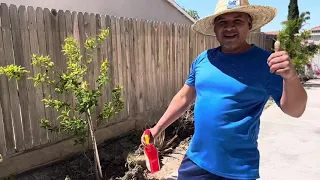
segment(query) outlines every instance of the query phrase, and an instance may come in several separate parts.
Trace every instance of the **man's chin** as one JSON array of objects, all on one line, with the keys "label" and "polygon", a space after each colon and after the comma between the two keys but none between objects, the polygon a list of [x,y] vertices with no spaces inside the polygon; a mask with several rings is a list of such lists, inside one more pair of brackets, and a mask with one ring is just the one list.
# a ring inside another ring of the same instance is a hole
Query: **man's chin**
[{"label": "man's chin", "polygon": [[239,46],[235,43],[226,43],[228,44],[223,44],[221,45],[224,49],[233,50],[238,48]]}]

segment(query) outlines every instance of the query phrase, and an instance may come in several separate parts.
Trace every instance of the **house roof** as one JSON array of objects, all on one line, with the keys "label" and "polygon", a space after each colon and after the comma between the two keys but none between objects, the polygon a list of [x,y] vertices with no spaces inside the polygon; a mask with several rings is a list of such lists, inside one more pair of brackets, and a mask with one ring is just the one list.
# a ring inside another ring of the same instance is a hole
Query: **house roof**
[{"label": "house roof", "polygon": [[271,31],[267,32],[263,32],[266,34],[269,35],[278,35],[279,31]]},{"label": "house roof", "polygon": [[[271,35],[278,35],[279,31],[271,31],[267,32],[263,32],[266,34]],[[312,31],[320,31],[320,26],[317,26],[310,29]]]},{"label": "house roof", "polygon": [[184,10],[183,11],[183,7],[182,9],[174,0],[165,0],[179,11],[185,16],[189,19],[191,19],[189,20],[193,22],[193,23],[197,21],[192,17]]},{"label": "house roof", "polygon": [[320,31],[320,26],[317,26],[313,28],[312,27],[311,31]]}]

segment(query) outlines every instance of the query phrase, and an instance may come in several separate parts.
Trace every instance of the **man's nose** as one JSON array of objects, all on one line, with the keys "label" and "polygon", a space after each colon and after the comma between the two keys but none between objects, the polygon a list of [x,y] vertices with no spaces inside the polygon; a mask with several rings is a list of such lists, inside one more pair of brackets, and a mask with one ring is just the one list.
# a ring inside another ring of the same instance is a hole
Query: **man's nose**
[{"label": "man's nose", "polygon": [[235,27],[234,23],[229,21],[229,23],[228,21],[225,25],[225,30],[230,31],[235,29]]}]

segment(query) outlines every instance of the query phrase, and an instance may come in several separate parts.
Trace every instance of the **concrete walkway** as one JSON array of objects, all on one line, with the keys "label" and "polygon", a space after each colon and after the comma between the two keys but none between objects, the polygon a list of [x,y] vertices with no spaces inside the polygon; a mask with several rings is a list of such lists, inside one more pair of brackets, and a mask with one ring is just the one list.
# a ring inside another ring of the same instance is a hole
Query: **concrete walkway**
[{"label": "concrete walkway", "polygon": [[[312,80],[305,84],[308,95],[308,102],[305,114],[299,119],[292,118],[284,114],[275,104],[266,109],[261,118],[261,127],[259,139],[259,146],[261,157],[260,180],[320,180],[320,79]],[[177,175],[175,172],[166,180],[171,180],[176,179]]]},{"label": "concrete walkway", "polygon": [[286,115],[275,105],[273,105],[266,110],[261,118],[261,132],[259,138],[259,146],[261,157],[261,168],[260,170],[261,180],[320,180],[320,79],[312,80],[305,84],[308,95],[308,102],[306,111],[302,117],[298,119],[292,118]]}]

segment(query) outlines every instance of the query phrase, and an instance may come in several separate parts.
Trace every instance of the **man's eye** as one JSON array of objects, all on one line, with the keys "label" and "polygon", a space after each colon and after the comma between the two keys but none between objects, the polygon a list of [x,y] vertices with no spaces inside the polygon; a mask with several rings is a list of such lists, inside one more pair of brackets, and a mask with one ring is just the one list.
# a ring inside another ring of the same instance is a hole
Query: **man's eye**
[{"label": "man's eye", "polygon": [[234,21],[237,23],[241,23],[243,21],[239,19],[238,19]]},{"label": "man's eye", "polygon": [[218,24],[225,24],[227,22],[225,21],[219,21]]}]

